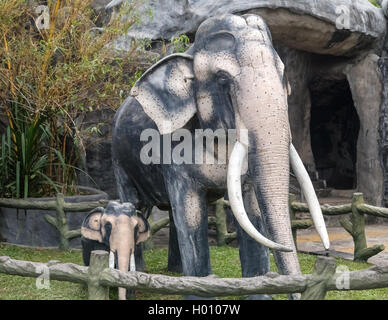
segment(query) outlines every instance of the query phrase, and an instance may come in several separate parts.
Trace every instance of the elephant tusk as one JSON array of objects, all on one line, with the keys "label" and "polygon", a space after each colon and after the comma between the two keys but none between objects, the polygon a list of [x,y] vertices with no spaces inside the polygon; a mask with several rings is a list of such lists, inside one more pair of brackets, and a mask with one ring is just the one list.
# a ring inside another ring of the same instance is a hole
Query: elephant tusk
[{"label": "elephant tusk", "polygon": [[326,250],[330,249],[330,243],[326,227],[321,208],[318,201],[315,191],[308,173],[303,164],[294,146],[291,143],[290,148],[290,160],[292,168],[297,179],[300,185],[307,202],[311,215],[313,221],[316,229],[321,239]]},{"label": "elephant tusk", "polygon": [[106,10],[114,7],[122,3],[124,1],[122,0],[113,0],[109,2],[105,7]]},{"label": "elephant tusk", "polygon": [[133,252],[132,254],[131,252],[130,259],[130,271],[136,271],[135,257]]},{"label": "elephant tusk", "polygon": [[271,249],[288,252],[292,252],[292,249],[280,244],[278,244],[266,238],[258,232],[256,228],[251,223],[245,210],[242,198],[241,183],[241,172],[244,158],[246,157],[247,151],[246,147],[244,145],[237,141],[234,146],[233,150],[231,154],[228,167],[227,182],[228,195],[231,208],[236,219],[244,231],[251,236],[254,240]]},{"label": "elephant tusk", "polygon": [[114,252],[110,251],[109,258],[109,268],[114,269],[115,261],[115,257]]}]

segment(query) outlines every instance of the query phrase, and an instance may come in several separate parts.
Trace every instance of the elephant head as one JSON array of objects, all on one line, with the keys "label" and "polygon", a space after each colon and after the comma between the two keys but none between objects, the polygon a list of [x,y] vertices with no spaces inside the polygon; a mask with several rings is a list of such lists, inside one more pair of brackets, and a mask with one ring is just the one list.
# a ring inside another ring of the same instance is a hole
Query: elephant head
[{"label": "elephant head", "polygon": [[[196,115],[202,128],[219,129],[237,129],[237,141],[229,159],[228,168],[228,193],[233,213],[244,230],[259,242],[277,251],[275,256],[280,272],[284,274],[294,274],[301,273],[292,236],[288,207],[290,151],[291,163],[305,193],[314,221],[326,248],[329,244],[326,228],[311,182],[297,154],[291,144],[287,99],[289,90],[284,71],[284,65],[273,47],[270,32],[263,19],[256,15],[248,15],[238,16],[229,14],[205,20],[198,28],[193,46],[184,54],[174,54],[164,58],[145,72],[132,89],[131,94],[142,106],[145,112],[156,124],[161,134],[167,134],[185,126],[192,117]],[[268,235],[273,239],[267,239],[254,228],[246,214],[242,200],[240,175],[244,156],[248,161],[249,171]],[[248,139],[238,134],[244,130],[248,130]]]},{"label": "elephant head", "polygon": [[[150,228],[148,222],[141,214],[137,213],[135,207],[130,203],[121,203],[114,201],[110,201],[105,209],[101,207],[96,208],[87,215],[83,222],[81,229],[81,233],[83,238],[89,241],[95,241],[104,244],[110,251],[110,257],[109,264],[112,269],[115,263],[115,257],[117,257],[118,269],[122,271],[127,271],[130,265],[130,271],[136,271],[134,252],[136,245],[147,240],[150,235]],[[125,299],[125,289],[119,287],[119,299]]]}]

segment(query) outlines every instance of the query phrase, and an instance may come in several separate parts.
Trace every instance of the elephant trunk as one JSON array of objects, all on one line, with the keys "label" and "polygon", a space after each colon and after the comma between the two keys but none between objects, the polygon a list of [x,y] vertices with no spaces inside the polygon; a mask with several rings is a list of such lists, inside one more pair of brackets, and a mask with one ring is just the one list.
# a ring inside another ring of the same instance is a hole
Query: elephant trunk
[{"label": "elephant trunk", "polygon": [[[136,269],[135,265],[134,250],[135,248],[133,228],[130,228],[130,222],[127,216],[122,216],[118,219],[118,223],[116,226],[116,232],[112,232],[114,235],[113,239],[114,243],[114,248],[117,255],[118,268],[120,271],[127,272],[130,265],[130,271],[135,271]],[[119,300],[126,300],[126,288],[119,288],[118,291]]]},{"label": "elephant trunk", "polygon": [[247,149],[243,144],[237,141],[233,149],[230,159],[228,169],[228,179],[227,177],[229,199],[232,211],[237,221],[243,229],[245,231],[255,240],[263,245],[275,250],[290,252],[292,249],[272,241],[263,236],[253,225],[250,221],[248,216],[245,210],[242,198],[241,181],[240,175],[241,176],[243,169],[243,162],[246,157]]},{"label": "elephant trunk", "polygon": [[[131,253],[129,252],[128,247],[124,243],[126,239],[123,239],[123,245],[122,245],[117,249],[118,263],[118,268],[120,271],[127,272],[128,270],[130,257]],[[119,300],[126,300],[126,289],[124,288],[119,288],[118,291],[118,296]]]},{"label": "elephant trunk", "polygon": [[249,154],[249,163],[251,166],[250,170],[252,173],[254,186],[267,232],[271,235],[273,241],[292,249],[292,252],[287,252],[273,251],[276,263],[281,274],[300,274],[300,269],[295,246],[292,235],[291,223],[289,215],[289,205],[288,201],[289,187],[289,158],[288,141],[285,146],[279,146],[275,149],[262,150],[258,153],[257,149]]},{"label": "elephant trunk", "polygon": [[269,48],[260,49],[264,58],[261,68],[255,68],[251,65],[243,67],[243,72],[239,75],[238,83],[235,87],[236,102],[238,107],[238,118],[236,122],[236,129],[247,128],[249,138],[246,143],[248,148],[248,168],[265,226],[271,240],[280,245],[288,248],[290,252],[275,250],[274,254],[276,263],[281,274],[300,274],[300,268],[292,235],[288,198],[289,192],[289,171],[290,133],[286,90],[282,79],[279,75],[281,70],[277,70],[273,65],[281,66],[282,64]]},{"label": "elephant trunk", "polygon": [[[118,270],[126,272],[128,271],[128,263],[129,265],[129,271],[136,271],[135,258],[133,250],[132,249],[130,255],[124,254],[122,255],[122,259],[120,262],[120,258],[118,258]],[[126,300],[126,289],[124,288],[118,288],[118,294],[119,300]],[[121,255],[118,252],[118,257]]]}]

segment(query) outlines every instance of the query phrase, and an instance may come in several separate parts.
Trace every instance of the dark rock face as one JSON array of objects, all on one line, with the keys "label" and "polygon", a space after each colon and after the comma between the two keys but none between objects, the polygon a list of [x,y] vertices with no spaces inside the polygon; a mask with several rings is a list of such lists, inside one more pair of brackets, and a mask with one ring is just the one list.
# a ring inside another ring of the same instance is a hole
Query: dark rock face
[{"label": "dark rock face", "polygon": [[[59,234],[57,229],[46,221],[44,217],[45,213],[55,218],[57,212],[46,210],[30,210],[16,209],[0,207],[0,239],[9,243],[16,244],[40,247],[58,247],[60,240]],[[108,198],[107,194],[100,191],[94,190],[95,194],[89,195],[65,197],[65,202],[74,203],[96,201]],[[80,229],[83,221],[88,212],[70,212],[66,213],[69,230]],[[80,238],[74,238],[70,240],[70,248],[81,248],[81,243]],[[39,198],[38,201],[52,201],[56,198]]]},{"label": "dark rock face", "polygon": [[381,165],[380,150],[379,142],[380,138],[379,133],[379,123],[382,100],[382,93],[383,85],[380,70],[378,66],[379,57],[374,54],[369,54],[354,65],[350,65],[345,69],[346,76],[350,86],[355,107],[360,120],[360,129],[357,144],[357,187],[358,191],[363,192],[366,202],[375,205],[382,205],[383,189],[383,169]]},{"label": "dark rock face", "polygon": [[[81,173],[79,177],[80,184],[100,189],[108,194],[110,199],[117,199],[118,197],[115,179],[113,172],[111,153],[111,127],[115,111],[108,109],[102,109],[88,113],[83,120],[83,125],[81,129],[86,133],[86,137],[84,138],[85,152],[82,167],[89,177]],[[92,128],[97,128],[99,132],[90,132]]]},{"label": "dark rock face", "polygon": [[360,123],[357,113],[355,109],[349,85],[346,80],[334,81],[318,79],[311,82],[310,88],[312,104],[311,117],[311,132],[312,148],[314,155],[316,167],[319,174],[320,178],[325,179],[328,187],[338,189],[354,189],[357,184],[356,166],[357,140],[359,131]]},{"label": "dark rock face", "polygon": [[[383,88],[382,103],[381,107],[379,132],[380,140],[381,160],[384,174],[383,185],[383,195],[384,197],[383,202],[384,206],[388,206],[388,86],[386,85]],[[379,67],[381,71],[382,79],[382,83],[387,84],[388,82],[388,62],[386,58],[381,58],[379,61]]]},{"label": "dark rock face", "polygon": [[[291,87],[291,94],[288,99],[291,130],[293,142],[305,165],[312,170],[318,169],[321,179],[326,179],[329,187],[339,189],[356,189],[364,194],[366,201],[377,206],[382,204],[383,169],[380,158],[380,151],[385,149],[378,141],[384,141],[384,136],[381,140],[378,133],[380,108],[382,101],[382,78],[377,64],[378,56],[374,54],[369,54],[364,57],[353,59],[311,53],[288,48],[277,44],[276,48],[285,66],[287,77]],[[385,129],[385,120],[381,120],[381,126]]]}]

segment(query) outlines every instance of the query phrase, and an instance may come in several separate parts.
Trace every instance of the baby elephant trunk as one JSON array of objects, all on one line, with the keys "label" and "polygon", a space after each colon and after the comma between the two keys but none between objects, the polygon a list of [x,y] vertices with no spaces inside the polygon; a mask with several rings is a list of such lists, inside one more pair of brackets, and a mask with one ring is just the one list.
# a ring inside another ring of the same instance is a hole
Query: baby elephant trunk
[{"label": "baby elephant trunk", "polygon": [[[134,254],[135,245],[134,232],[134,228],[129,217],[123,215],[117,219],[117,223],[112,231],[111,242],[114,245],[110,247],[112,251],[117,253],[118,268],[120,271],[127,272],[129,268],[131,272],[136,270]],[[119,288],[118,292],[119,294],[119,300],[126,300],[126,288]]]}]

